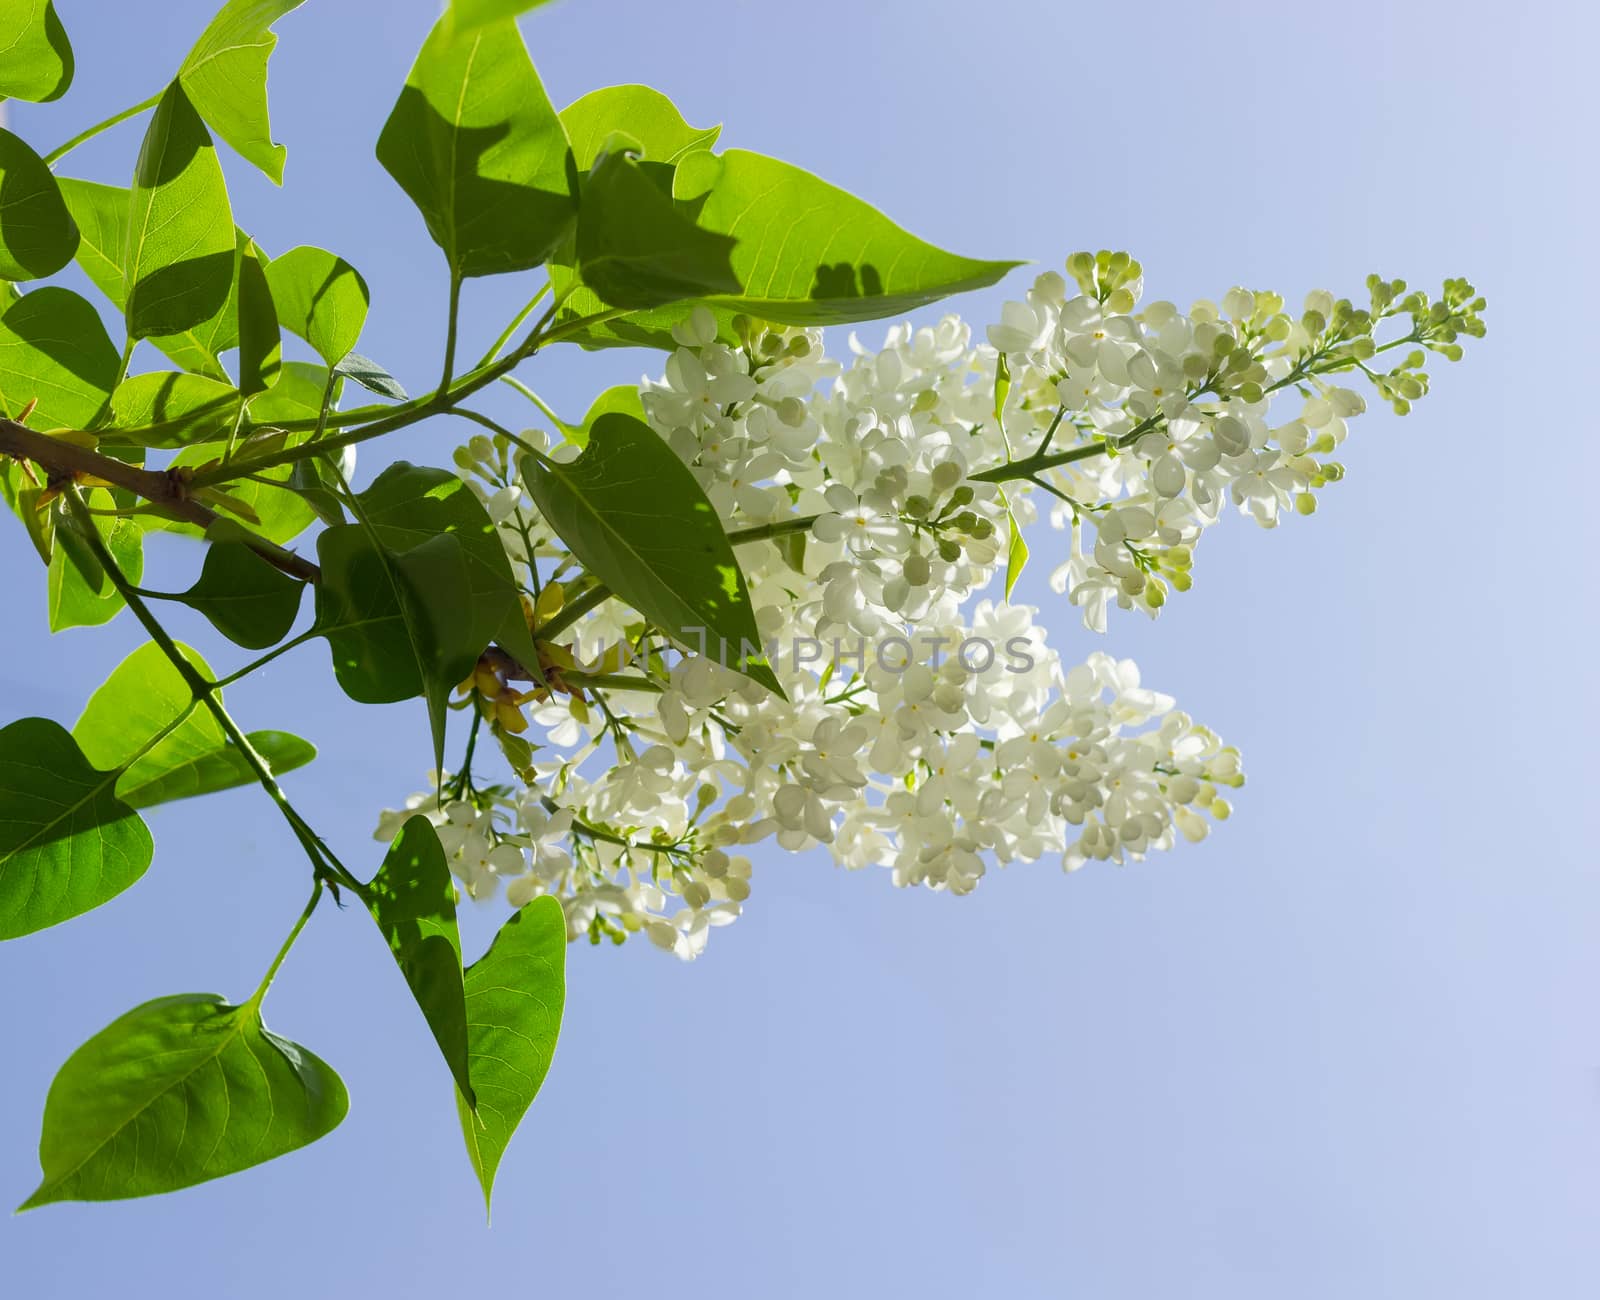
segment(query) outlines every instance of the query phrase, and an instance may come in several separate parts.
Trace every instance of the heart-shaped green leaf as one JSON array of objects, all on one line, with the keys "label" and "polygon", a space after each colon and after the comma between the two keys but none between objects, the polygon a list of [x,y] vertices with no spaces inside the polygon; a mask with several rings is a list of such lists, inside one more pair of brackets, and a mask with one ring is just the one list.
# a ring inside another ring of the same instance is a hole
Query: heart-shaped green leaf
[{"label": "heart-shaped green leaf", "polygon": [[337,364],[352,350],[359,338],[371,299],[365,281],[349,263],[322,248],[302,246],[290,250],[267,264],[266,275],[281,324],[309,343],[330,366]]},{"label": "heart-shaped green leaf", "polygon": [[0,939],[10,939],[51,926],[99,906],[136,882],[150,865],[154,845],[143,821],[115,793],[119,772],[95,768],[66,729],[45,718],[25,718],[0,729]]},{"label": "heart-shaped green leaf", "polygon": [[0,126],[0,280],[23,281],[51,276],[72,260],[80,235],[65,203],[57,181],[41,158],[20,138]]},{"label": "heart-shaped green leaf", "polygon": [[305,585],[275,568],[250,547],[239,542],[215,541],[208,547],[200,578],[181,596],[182,602],[202,613],[228,640],[249,649],[266,649],[285,637],[295,621]]},{"label": "heart-shaped green leaf", "polygon": [[54,1079],[46,1101],[40,1147],[43,1182],[20,1209],[69,1200],[99,1201],[168,1193],[248,1168],[305,1146],[335,1129],[349,1109],[346,1088],[331,1067],[300,1045],[270,1033],[261,1021],[258,998],[234,1007],[215,994],[183,994],[150,1001],[122,1016],[75,1051]]},{"label": "heart-shaped green leaf", "polygon": [[446,17],[430,33],[378,141],[378,159],[421,211],[431,236],[444,252],[453,276],[472,277],[527,269],[541,264],[568,230],[577,212],[573,165],[564,130],[540,82],[515,23],[499,20],[453,36]]},{"label": "heart-shaped green leaf", "polygon": [[584,454],[569,463],[527,457],[523,474],[540,512],[586,568],[666,634],[742,672],[782,697],[782,690],[765,659],[746,583],[722,524],[691,471],[647,424],[615,411],[601,416],[593,424]]},{"label": "heart-shaped green leaf", "polygon": [[35,429],[87,429],[111,394],[120,366],[120,355],[91,303],[68,289],[48,284],[23,296],[0,315],[0,410],[12,417],[20,415],[30,401],[38,401],[29,422]]}]

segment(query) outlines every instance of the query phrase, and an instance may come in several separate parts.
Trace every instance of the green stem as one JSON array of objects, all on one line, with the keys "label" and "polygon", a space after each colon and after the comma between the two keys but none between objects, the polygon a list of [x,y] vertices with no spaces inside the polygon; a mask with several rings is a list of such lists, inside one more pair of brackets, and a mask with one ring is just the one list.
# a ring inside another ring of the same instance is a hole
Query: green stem
[{"label": "green stem", "polygon": [[[397,406],[360,408],[331,414],[327,423],[350,427],[340,433],[257,457],[246,457],[232,463],[197,472],[191,480],[193,487],[211,486],[391,433],[444,411],[498,379],[544,347],[574,335],[591,326],[625,313],[620,309],[609,309],[570,321],[545,333],[536,331],[511,354],[454,381],[448,391],[439,391]],[[275,421],[272,427],[292,432],[316,427],[317,420]]]},{"label": "green stem", "polygon": [[140,623],[189,687],[193,698],[209,711],[229,740],[234,744],[259,783],[279,809],[319,875],[328,873],[345,885],[359,888],[359,883],[331,853],[294,808],[272,774],[270,767],[224,708],[218,694],[218,684],[204,677],[184,654],[145,603],[138,590],[122,572],[91,519],[76,488],[63,492],[63,499],[78,520],[96,557]]},{"label": "green stem", "polygon": [[280,656],[304,643],[322,634],[319,628],[311,628],[230,674],[217,680],[212,684],[214,689],[219,690],[240,680],[265,666]]},{"label": "green stem", "polygon": [[733,531],[727,534],[729,541],[736,546],[764,540],[770,540],[785,536],[808,531],[819,516],[812,515],[795,517],[772,523]]},{"label": "green stem", "polygon": [[526,320],[536,307],[552,290],[552,282],[548,280],[544,284],[505,328],[497,338],[492,346],[479,361],[475,369],[480,369],[492,363],[499,355],[513,334]]},{"label": "green stem", "polygon": [[512,376],[502,376],[501,381],[514,389],[530,401],[550,420],[559,428],[563,430],[575,427],[562,420],[544,400],[526,384]]},{"label": "green stem", "polygon": [[318,877],[314,882],[310,898],[270,965],[259,985],[247,1004],[258,1009],[277,974],[319,903],[323,889],[323,881]]},{"label": "green stem", "polygon": [[460,301],[463,278],[459,271],[452,268],[449,291],[448,317],[443,374],[436,391],[440,393],[448,393],[453,376],[458,334]]},{"label": "green stem", "polygon": [[46,165],[51,166],[80,145],[97,135],[127,119],[153,108],[160,100],[162,91],[143,101],[109,117],[81,132],[42,158]]}]

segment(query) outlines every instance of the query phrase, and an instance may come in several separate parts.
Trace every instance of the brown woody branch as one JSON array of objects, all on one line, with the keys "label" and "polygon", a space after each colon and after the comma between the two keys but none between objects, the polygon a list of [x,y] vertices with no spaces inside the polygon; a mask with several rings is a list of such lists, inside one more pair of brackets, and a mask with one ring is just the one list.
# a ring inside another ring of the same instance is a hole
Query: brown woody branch
[{"label": "brown woody branch", "polygon": [[[95,480],[123,488],[144,499],[160,515],[207,530],[219,519],[216,511],[190,497],[186,476],[181,472],[144,469],[35,430],[0,416],[0,454],[21,461],[32,461],[44,469],[50,482]],[[244,542],[279,570],[301,581],[314,583],[320,580],[321,569],[313,562],[244,529]]]}]

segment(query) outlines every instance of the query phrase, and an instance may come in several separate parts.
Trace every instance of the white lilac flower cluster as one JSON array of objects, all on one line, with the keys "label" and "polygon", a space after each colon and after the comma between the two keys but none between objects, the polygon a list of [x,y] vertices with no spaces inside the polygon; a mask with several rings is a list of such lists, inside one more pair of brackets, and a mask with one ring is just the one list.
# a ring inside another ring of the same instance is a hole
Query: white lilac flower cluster
[{"label": "white lilac flower cluster", "polygon": [[[889,867],[896,883],[968,893],[990,866],[1055,856],[1069,871],[1093,859],[1123,862],[1204,834],[1230,807],[1220,791],[1243,783],[1237,753],[1141,682],[1134,663],[1099,652],[1069,669],[1046,644],[1032,608],[979,594],[1014,575],[1019,531],[1035,518],[1039,493],[1070,540],[1051,580],[1102,631],[1110,604],[1157,613],[1170,588],[1187,590],[1194,544],[1230,502],[1268,528],[1286,511],[1310,513],[1318,489],[1342,475],[1331,455],[1364,400],[1329,377],[1363,371],[1398,411],[1426,390],[1423,350],[1459,356],[1458,335],[1481,333],[1472,287],[1450,280],[1440,303],[1373,277],[1370,309],[1314,292],[1295,316],[1276,295],[1233,289],[1218,303],[1139,305],[1141,269],[1123,253],[1069,258],[1076,295],[1056,273],[1040,275],[1024,302],[1007,303],[983,345],[953,316],[929,328],[893,327],[877,352],[852,339],[848,365],[825,357],[821,332],[738,323],[732,344],[705,308],[677,327],[663,378],[640,385],[645,418],[697,477],[738,548],[771,665],[788,700],[649,626],[618,601],[564,604],[584,588],[574,562],[531,504],[506,438],[473,438],[456,463],[485,499],[549,639],[547,685],[523,691],[507,667],[487,656],[470,688],[522,784],[480,789],[464,771],[406,805],[434,819],[466,893],[485,898],[503,881],[514,906],[547,892],[562,899],[572,936],[621,940],[637,930],[686,959],[702,951],[710,928],[734,920],[750,891],[751,863],[738,851],[769,838],[790,851],[826,844],[839,865]],[[1406,314],[1411,328],[1388,344],[1374,340],[1377,325]],[[1379,354],[1409,348],[1393,370],[1377,369]],[[404,814],[386,814],[378,836],[391,837]]]}]

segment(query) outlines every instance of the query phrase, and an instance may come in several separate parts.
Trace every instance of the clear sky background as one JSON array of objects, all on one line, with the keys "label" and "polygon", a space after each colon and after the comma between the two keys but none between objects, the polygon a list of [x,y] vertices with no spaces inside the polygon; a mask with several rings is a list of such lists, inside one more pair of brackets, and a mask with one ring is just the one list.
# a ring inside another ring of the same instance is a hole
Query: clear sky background
[{"label": "clear sky background", "polygon": [[[1200,547],[1196,587],[1150,625],[1130,613],[1095,640],[1043,582],[1060,539],[1041,532],[1027,590],[1066,655],[1108,647],[1243,749],[1250,778],[1232,821],[1200,847],[1066,877],[1047,861],[994,874],[968,899],[893,890],[886,872],[837,873],[823,854],[762,853],[748,914],[689,966],[642,945],[571,952],[567,1017],[553,1072],[508,1156],[487,1231],[440,1060],[374,929],[358,912],[321,911],[268,999],[268,1023],[331,1059],[351,1087],[352,1115],[330,1139],[268,1167],[156,1201],[51,1208],[0,1223],[0,1292],[24,1300],[109,1296],[468,1295],[1199,1297],[1239,1300],[1587,1298],[1600,1286],[1600,883],[1595,846],[1595,355],[1594,10],[1573,3],[1073,4],[1034,0],[741,3],[566,0],[524,21],[534,57],[558,105],[604,83],[647,81],[724,138],[813,168],[942,246],[1056,266],[1074,248],[1127,247],[1145,263],[1149,297],[1216,296],[1232,285],[1358,293],[1369,270],[1427,285],[1465,273],[1490,297],[1489,332],[1404,421],[1377,407],[1359,422],[1320,514],[1267,533],[1234,518]],[[305,863],[257,790],[154,811],[157,860],[143,883],[100,911],[1,949],[0,1189],[16,1204],[34,1186],[38,1118],[51,1075],[76,1045],[138,1001],[184,990],[246,996],[304,899]],[[442,337],[443,266],[412,207],[374,161],[373,143],[437,7],[433,0],[313,0],[283,21],[271,79],[275,135],[290,148],[283,191],[224,151],[237,217],[272,251],[317,242],[352,259],[374,288],[364,350],[420,390],[434,378]],[[322,757],[288,782],[297,801],[356,870],[375,869],[374,814],[420,785],[429,762],[420,706],[360,707],[341,697],[315,642],[230,693],[241,722],[306,734]],[[43,149],[162,85],[210,14],[212,0],[60,0],[79,70],[64,103],[13,106],[12,127]],[[44,578],[19,527],[5,525],[4,718],[40,713],[67,722],[137,639],[132,623],[47,635]],[[550,355],[529,378],[566,412],[660,358]],[[64,171],[126,184],[142,128],[129,124],[80,152]],[[532,287],[527,277],[470,285],[473,355]],[[464,429],[436,423],[391,450],[440,465]],[[151,586],[192,571],[198,554],[173,541],[152,557]],[[218,667],[244,661],[201,625],[175,621]],[[1025,280],[954,304],[981,323]],[[485,943],[500,908],[470,916],[468,944]]]}]

